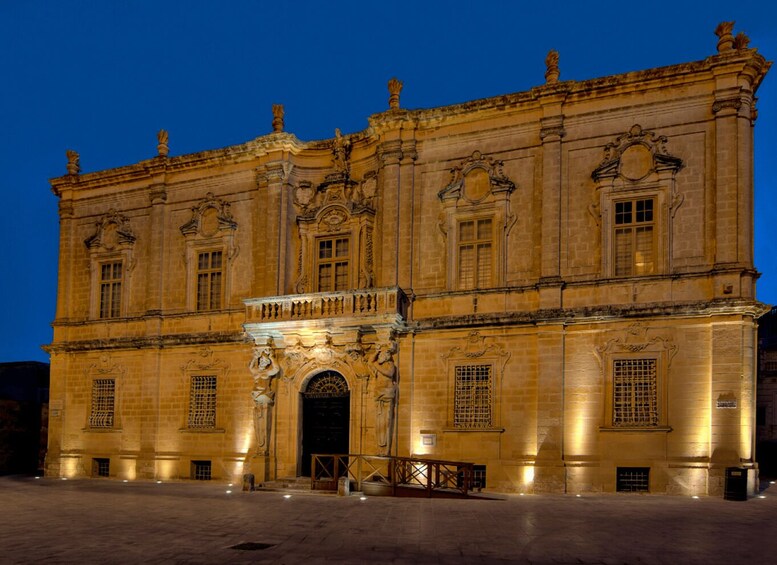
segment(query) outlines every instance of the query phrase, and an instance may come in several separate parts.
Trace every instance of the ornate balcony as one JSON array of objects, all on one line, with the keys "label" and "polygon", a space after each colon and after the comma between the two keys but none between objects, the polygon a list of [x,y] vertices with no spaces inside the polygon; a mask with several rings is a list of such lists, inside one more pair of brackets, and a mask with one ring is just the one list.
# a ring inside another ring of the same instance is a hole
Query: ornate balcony
[{"label": "ornate balcony", "polygon": [[359,323],[396,323],[406,320],[407,310],[407,299],[402,290],[397,287],[380,288],[324,293],[317,293],[248,299],[244,301],[246,305],[246,324],[264,324],[282,322],[310,321],[343,318],[351,320],[359,318]]}]

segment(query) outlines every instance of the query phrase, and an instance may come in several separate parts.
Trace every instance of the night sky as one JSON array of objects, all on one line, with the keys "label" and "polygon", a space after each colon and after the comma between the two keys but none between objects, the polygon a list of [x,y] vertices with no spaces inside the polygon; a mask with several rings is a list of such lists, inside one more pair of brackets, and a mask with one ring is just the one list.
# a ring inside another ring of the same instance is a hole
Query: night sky
[{"label": "night sky", "polygon": [[[0,0],[0,195],[3,215],[0,221],[0,312],[0,362],[49,359],[39,346],[51,342],[56,297],[58,238],[57,200],[50,190],[48,179],[66,174],[66,148],[80,152],[82,172],[91,172],[134,163],[156,155],[156,131],[169,130],[171,157],[241,143],[271,132],[272,103],[285,104],[285,129],[303,140],[329,139],[337,128],[348,134],[367,128],[367,116],[387,109],[387,80],[394,76],[403,81],[402,108],[429,108],[525,90],[544,83],[545,57],[550,48],[560,51],[561,80],[579,80],[697,60],[716,54],[715,28],[720,21],[736,20],[734,32],[744,31],[766,59],[777,60],[777,3],[764,1],[646,2],[402,2],[255,2],[231,0],[226,2],[143,0],[132,1]],[[758,287],[758,299],[777,304],[776,209],[777,68],[773,68],[758,92],[759,119],[756,125],[756,266],[763,274]]]}]

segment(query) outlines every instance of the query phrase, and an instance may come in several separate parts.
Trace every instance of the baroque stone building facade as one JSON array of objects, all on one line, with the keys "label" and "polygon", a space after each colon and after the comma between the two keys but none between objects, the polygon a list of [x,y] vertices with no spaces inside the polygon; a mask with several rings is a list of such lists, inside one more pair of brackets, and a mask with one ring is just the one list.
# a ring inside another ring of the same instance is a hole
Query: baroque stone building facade
[{"label": "baroque stone building facade", "polygon": [[68,174],[50,181],[61,205],[59,292],[51,355],[51,410],[47,474],[55,476],[107,475],[131,479],[214,478],[234,481],[250,471],[260,480],[307,475],[312,453],[391,454],[475,462],[491,489],[512,492],[616,491],[624,485],[657,493],[721,493],[725,466],[746,466],[754,478],[756,320],[765,310],[756,300],[753,258],[753,138],[755,93],[770,64],[725,22],[718,29],[718,53],[700,61],[584,81],[559,81],[558,53],[549,53],[544,85],[522,92],[440,108],[409,110],[399,107],[401,82],[390,80],[389,110],[370,116],[366,131],[306,143],[283,131],[283,107],[273,107],[273,132],[241,145],[189,155],[169,157],[167,132],[159,132],[158,156],[130,166],[81,175],[77,153],[68,151]]}]

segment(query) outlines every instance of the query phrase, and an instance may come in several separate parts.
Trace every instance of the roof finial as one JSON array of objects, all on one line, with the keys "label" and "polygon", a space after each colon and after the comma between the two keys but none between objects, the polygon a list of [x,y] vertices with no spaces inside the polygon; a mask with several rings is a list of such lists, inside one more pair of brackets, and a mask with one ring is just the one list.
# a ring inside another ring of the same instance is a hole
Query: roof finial
[{"label": "roof finial", "polygon": [[167,157],[169,152],[169,148],[168,143],[169,137],[168,132],[164,129],[160,129],[157,135],[158,143],[157,145],[158,155],[163,157]]},{"label": "roof finial", "polygon": [[403,83],[394,77],[389,80],[388,85],[388,89],[390,93],[389,102],[389,109],[399,109],[400,93],[403,87]]},{"label": "roof finial", "polygon": [[273,118],[272,122],[273,132],[282,132],[284,128],[284,106],[281,104],[273,104],[272,107]]},{"label": "roof finial", "polygon": [[545,60],[546,68],[545,77],[546,83],[550,84],[558,82],[560,74],[558,62],[559,62],[559,55],[558,51],[551,49],[548,53]]},{"label": "roof finial", "polygon": [[69,149],[65,151],[68,160],[67,167],[67,171],[69,175],[78,175],[80,172],[80,154],[73,150]]},{"label": "roof finial", "polygon": [[729,22],[721,22],[715,30],[715,34],[720,38],[717,44],[717,52],[721,53],[733,50],[734,46],[734,38],[732,34],[733,27],[735,23],[733,20]]}]

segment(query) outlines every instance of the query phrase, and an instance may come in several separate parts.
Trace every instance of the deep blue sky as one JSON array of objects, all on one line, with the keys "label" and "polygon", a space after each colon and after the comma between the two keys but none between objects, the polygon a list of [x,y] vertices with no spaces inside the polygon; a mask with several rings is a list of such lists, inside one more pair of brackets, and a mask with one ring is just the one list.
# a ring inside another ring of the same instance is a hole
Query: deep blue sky
[{"label": "deep blue sky", "polygon": [[[39,345],[51,342],[56,293],[58,230],[57,201],[47,180],[65,173],[67,147],[80,152],[82,171],[90,172],[137,162],[155,155],[156,133],[161,127],[169,130],[171,156],[242,143],[270,131],[272,103],[286,105],[286,129],[304,141],[331,137],[336,127],[347,133],[365,129],[368,115],[387,109],[387,80],[395,75],[404,82],[401,103],[406,108],[432,107],[525,90],[544,82],[544,57],[551,47],[560,51],[561,80],[578,80],[702,59],[716,52],[715,26],[730,19],[769,60],[777,59],[777,8],[773,1],[715,0],[692,2],[472,2],[450,1],[311,2],[187,1],[141,0],[134,1],[0,0],[0,195],[3,213],[0,222],[0,361],[49,360]],[[758,290],[759,300],[777,304],[776,211],[777,66],[759,89],[759,118],[756,129],[756,264],[763,273]]]}]

